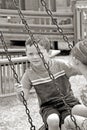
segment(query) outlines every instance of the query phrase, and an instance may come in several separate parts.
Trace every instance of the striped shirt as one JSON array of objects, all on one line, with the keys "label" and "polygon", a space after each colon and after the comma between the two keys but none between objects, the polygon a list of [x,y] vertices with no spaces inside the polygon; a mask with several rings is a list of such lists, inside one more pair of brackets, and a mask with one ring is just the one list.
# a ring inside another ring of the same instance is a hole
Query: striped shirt
[{"label": "striped shirt", "polygon": [[[67,97],[67,95],[71,95],[71,97],[73,93],[71,87],[69,80],[69,77],[77,74],[77,72],[70,64],[66,64],[60,61],[56,61],[52,60],[52,63],[50,67],[50,71],[51,71],[55,79],[56,86],[54,83],[50,78],[48,73],[47,70],[40,72],[42,71],[31,69],[33,68],[28,68],[23,76],[21,81],[23,85],[26,89],[31,89],[32,86],[30,84],[30,79],[32,83],[32,84],[34,87],[36,91],[39,101],[40,106],[41,106],[47,102],[49,102],[53,100],[59,100],[61,99],[61,95],[62,93],[64,97]],[[73,97],[74,99],[74,96]]]}]

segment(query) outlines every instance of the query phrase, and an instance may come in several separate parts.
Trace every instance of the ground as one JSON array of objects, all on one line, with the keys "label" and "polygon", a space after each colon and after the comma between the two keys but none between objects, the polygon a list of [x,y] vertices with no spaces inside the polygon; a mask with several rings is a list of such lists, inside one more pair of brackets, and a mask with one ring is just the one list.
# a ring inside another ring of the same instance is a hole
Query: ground
[{"label": "ground", "polygon": [[[30,129],[30,125],[28,121],[27,114],[26,116],[25,108],[21,102],[15,97],[17,96],[11,96],[13,97],[0,98],[0,130],[28,130]],[[31,91],[30,96],[28,102],[28,109],[29,107],[31,118],[32,116],[33,124],[35,125],[36,129],[37,130],[43,123],[40,115],[39,114],[39,110],[38,103],[35,92],[33,91]],[[81,75],[76,75],[78,76],[74,76],[70,78],[71,85],[75,95],[77,97],[80,99],[80,94],[82,87],[84,87],[86,83],[86,82],[83,76]],[[64,59],[65,61],[65,58]]]}]

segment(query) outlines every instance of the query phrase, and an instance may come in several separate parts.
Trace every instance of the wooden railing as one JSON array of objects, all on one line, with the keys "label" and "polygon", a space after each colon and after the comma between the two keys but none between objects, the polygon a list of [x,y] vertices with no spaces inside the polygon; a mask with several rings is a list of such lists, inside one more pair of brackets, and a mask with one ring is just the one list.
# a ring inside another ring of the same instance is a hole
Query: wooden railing
[{"label": "wooden railing", "polygon": [[[26,55],[25,52],[25,48],[24,47],[20,48],[22,47],[18,48],[20,47],[17,47],[13,48],[8,48],[8,52],[11,57],[11,58],[25,56]],[[3,48],[4,47],[0,48],[0,59],[4,59],[7,58],[6,52],[5,52]],[[8,46],[7,45],[7,47],[8,47]]]},{"label": "wooden railing", "polygon": [[[13,95],[15,94],[14,85],[16,81],[15,82],[13,71],[11,69],[9,61],[8,61],[6,53],[3,48],[0,48],[0,97],[3,97]],[[20,79],[24,73],[26,68],[28,67],[29,63],[28,64],[27,59],[25,55],[25,48],[12,48],[14,49],[10,48],[10,50],[8,47],[8,52],[9,56],[10,56],[15,68],[15,70],[19,78]]]},{"label": "wooden railing", "polygon": [[[14,74],[10,66],[10,64],[8,60],[9,59],[0,59],[0,97],[7,96],[9,96],[15,94],[14,85],[16,81],[14,77]],[[15,68],[14,68],[16,73],[17,73],[19,80],[20,80],[25,71],[26,68],[29,67],[29,62],[27,61],[27,57],[25,56],[23,57],[13,58],[11,59],[13,63]]]}]

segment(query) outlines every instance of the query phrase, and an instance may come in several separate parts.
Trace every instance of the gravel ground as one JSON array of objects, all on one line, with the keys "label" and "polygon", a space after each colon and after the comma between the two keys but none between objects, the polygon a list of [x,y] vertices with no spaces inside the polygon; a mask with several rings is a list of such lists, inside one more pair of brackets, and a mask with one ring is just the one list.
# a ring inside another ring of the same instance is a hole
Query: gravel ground
[{"label": "gravel ground", "polygon": [[[25,111],[25,107],[23,105],[16,97],[17,96],[11,96],[13,97],[4,98],[0,98],[0,130],[29,130],[30,128],[30,124],[28,123],[28,119]],[[43,123],[40,115],[39,114],[39,110],[38,103],[35,92],[33,90],[30,94],[30,96],[28,102],[28,109],[29,107],[31,117],[32,117],[33,123],[35,126],[37,130]],[[80,94],[82,87],[84,87],[86,83],[86,82],[83,76],[79,75],[75,76],[74,76],[70,78],[70,83],[71,81],[72,88],[76,97],[78,97],[80,100]],[[65,61],[66,59],[67,61],[67,57],[63,57]]]}]

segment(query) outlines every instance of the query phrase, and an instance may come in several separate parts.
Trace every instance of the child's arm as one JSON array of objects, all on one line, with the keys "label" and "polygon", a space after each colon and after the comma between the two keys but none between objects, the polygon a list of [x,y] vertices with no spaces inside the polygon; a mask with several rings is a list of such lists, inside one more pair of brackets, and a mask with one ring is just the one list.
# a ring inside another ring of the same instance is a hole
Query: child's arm
[{"label": "child's arm", "polygon": [[68,78],[72,76],[79,75],[81,75],[81,72],[71,63],[73,62],[65,62],[64,61],[60,62],[61,71],[62,70],[64,70],[66,75],[67,75]]},{"label": "child's arm", "polygon": [[31,88],[32,87],[29,79],[28,70],[24,73],[24,74],[22,78],[20,83],[16,83],[15,85],[15,89],[17,93],[17,97],[18,97],[20,101],[23,101],[20,93],[23,91],[24,92],[24,96],[27,101],[29,97],[29,92]]},{"label": "child's arm", "polygon": [[87,39],[82,39],[84,40],[80,41],[77,43],[75,45],[72,49],[71,51],[71,55],[74,66],[83,74],[87,81]]},{"label": "child's arm", "polygon": [[23,102],[23,97],[22,99],[21,93],[24,92],[24,96],[25,100],[28,100],[29,94],[29,89],[24,88],[22,84],[20,83],[16,83],[15,86],[15,90],[17,94],[18,99],[22,102]]},{"label": "child's arm", "polygon": [[82,63],[79,61],[78,67],[80,71],[87,81],[87,66]]},{"label": "child's arm", "polygon": [[87,81],[87,66],[77,59],[75,57],[73,60],[73,65],[85,78]]}]

